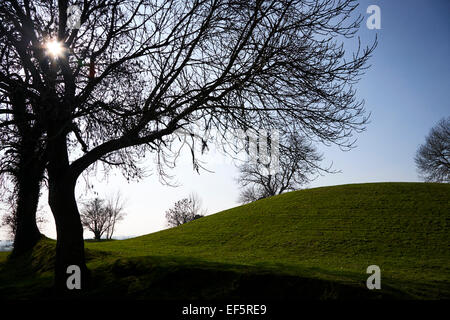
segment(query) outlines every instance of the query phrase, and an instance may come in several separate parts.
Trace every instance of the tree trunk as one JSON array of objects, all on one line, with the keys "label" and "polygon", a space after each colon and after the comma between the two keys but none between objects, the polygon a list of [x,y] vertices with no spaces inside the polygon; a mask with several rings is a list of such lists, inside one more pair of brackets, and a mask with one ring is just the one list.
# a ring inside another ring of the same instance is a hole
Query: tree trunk
[{"label": "tree trunk", "polygon": [[14,241],[14,246],[12,254],[12,257],[18,256],[31,249],[37,243],[41,236],[36,221],[36,214],[40,193],[40,189],[41,175],[31,170],[24,170],[16,177],[17,189],[17,202],[16,213],[17,223]]},{"label": "tree trunk", "polygon": [[45,162],[44,153],[40,141],[42,135],[42,131],[38,121],[31,122],[25,115],[27,114],[27,105],[25,91],[19,86],[16,86],[9,92],[14,112],[13,115],[17,127],[20,140],[17,146],[18,158],[18,163],[14,166],[13,173],[15,178],[16,190],[16,220],[17,222],[12,256],[20,255],[33,247],[41,237],[40,233],[36,223],[36,214],[40,193],[40,186],[45,168]]},{"label": "tree trunk", "polygon": [[36,221],[36,215],[40,194],[40,184],[42,180],[45,166],[40,154],[37,150],[37,140],[32,137],[22,140],[19,151],[19,161],[15,175],[16,191],[17,189],[16,200],[16,216],[17,222],[12,257],[20,255],[31,249],[37,243],[41,236]]},{"label": "tree trunk", "polygon": [[58,291],[68,291],[66,281],[70,275],[67,272],[68,267],[72,265],[79,266],[81,273],[81,290],[86,289],[89,277],[87,268],[85,262],[83,230],[74,193],[75,183],[66,181],[59,183],[52,183],[49,192],[49,203],[55,219],[57,234],[56,259],[55,266],[55,286]]},{"label": "tree trunk", "polygon": [[[67,280],[72,274],[68,273],[68,266],[77,266],[81,272],[80,277],[81,281],[81,292],[87,288],[89,276],[85,262],[83,229],[75,197],[75,187],[77,177],[70,171],[68,155],[66,137],[62,135],[52,140],[49,144],[48,154],[49,160],[47,169],[49,182],[49,204],[55,219],[57,238],[55,269],[55,287],[58,292],[68,293],[70,291],[67,285]],[[79,292],[80,290],[72,289],[73,294]]]}]

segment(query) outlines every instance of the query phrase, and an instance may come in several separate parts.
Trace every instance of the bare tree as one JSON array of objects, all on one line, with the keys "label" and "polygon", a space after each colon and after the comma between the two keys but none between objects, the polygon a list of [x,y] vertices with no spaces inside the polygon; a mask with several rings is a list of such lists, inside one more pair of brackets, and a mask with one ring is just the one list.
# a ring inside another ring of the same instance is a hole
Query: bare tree
[{"label": "bare tree", "polygon": [[242,204],[250,203],[264,198],[266,197],[264,194],[264,190],[253,185],[241,189],[239,195],[238,202]]},{"label": "bare tree", "polygon": [[424,143],[418,149],[415,158],[415,162],[420,175],[425,181],[432,182],[443,182],[450,183],[450,117],[447,117],[440,120],[436,126],[432,128]]},{"label": "bare tree", "polygon": [[124,205],[119,192],[113,196],[106,200],[95,198],[87,202],[81,212],[81,220],[83,226],[94,234],[94,240],[100,240],[104,234],[107,239],[112,239],[116,225],[116,223],[123,219],[125,215],[124,210]]},{"label": "bare tree", "polygon": [[204,216],[204,212],[201,208],[201,201],[199,197],[195,194],[190,194],[189,198],[185,198],[175,202],[174,206],[170,209],[166,211],[166,217],[168,225],[172,227],[175,227],[188,222],[195,220]]},{"label": "bare tree", "polygon": [[317,153],[316,148],[306,138],[299,135],[292,134],[285,137],[284,143],[281,143],[279,153],[272,161],[277,161],[277,171],[271,170],[271,161],[261,161],[261,159],[254,159],[239,166],[240,175],[238,179],[238,182],[242,189],[239,199],[239,203],[247,203],[271,196],[277,195],[287,191],[296,190],[306,183],[310,182],[314,175],[321,171],[330,172],[330,168],[322,168],[319,164],[322,159],[321,155]]},{"label": "bare tree", "polygon": [[106,214],[108,218],[107,221],[108,221],[107,225],[108,225],[106,232],[106,238],[111,240],[114,234],[116,225],[119,221],[123,220],[126,214],[124,210],[125,210],[125,203],[119,191],[112,196],[107,199],[105,208]]},{"label": "bare tree", "polygon": [[[16,86],[25,100],[17,102],[8,94],[2,101],[2,112],[10,113],[15,105],[24,104],[26,121],[39,124],[43,132],[38,139],[43,145],[49,190],[49,204],[55,217],[58,241],[56,250],[55,283],[59,289],[66,290],[66,270],[69,265],[80,265],[84,288],[87,272],[84,255],[83,230],[74,192],[78,177],[98,162],[111,166],[120,166],[131,176],[140,174],[135,161],[148,151],[156,154],[159,173],[165,163],[177,130],[207,132],[213,129],[219,136],[234,132],[238,129],[278,129],[281,133],[298,132],[344,148],[352,146],[351,134],[363,129],[367,121],[362,102],[357,97],[353,87],[364,71],[375,44],[349,55],[341,44],[358,31],[362,18],[353,15],[357,4],[355,0],[267,0],[245,1],[215,0],[164,0],[156,2],[132,0],[90,0],[79,4],[81,13],[79,30],[67,27],[67,8],[75,2],[65,0],[35,1],[10,0],[0,5],[0,51],[1,55],[0,86],[9,92]],[[18,122],[4,121],[2,127],[15,126]]]},{"label": "bare tree", "polygon": [[[17,212],[17,201],[13,197],[9,197],[7,202],[8,204],[7,212],[3,214],[1,219],[0,226],[8,229],[8,233],[11,239],[15,239],[17,233],[19,221]],[[41,226],[47,222],[41,210],[37,210],[37,215],[35,219],[35,223],[39,226]]]},{"label": "bare tree", "polygon": [[82,224],[87,230],[91,231],[94,235],[94,239],[100,240],[103,234],[107,231],[108,225],[108,215],[105,209],[104,199],[95,198],[86,204],[81,212],[81,218]]}]

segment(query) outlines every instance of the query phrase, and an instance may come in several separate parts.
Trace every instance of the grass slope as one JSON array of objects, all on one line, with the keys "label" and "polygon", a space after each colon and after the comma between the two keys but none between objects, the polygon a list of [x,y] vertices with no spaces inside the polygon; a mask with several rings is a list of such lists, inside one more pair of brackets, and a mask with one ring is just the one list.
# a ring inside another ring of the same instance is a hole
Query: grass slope
[{"label": "grass slope", "polygon": [[[358,298],[377,297],[424,298],[450,298],[450,257],[449,253],[450,185],[417,183],[373,183],[326,187],[297,191],[266,199],[208,216],[175,228],[127,240],[104,242],[87,242],[88,266],[93,272],[94,284],[92,296],[103,295],[166,299],[187,298],[261,297],[270,298]],[[374,264],[381,268],[382,290],[376,293],[365,289],[366,267]],[[17,292],[7,285],[1,285],[4,276],[0,276],[0,295]],[[43,282],[48,280],[49,270],[44,267],[40,274]],[[53,246],[52,242],[47,240],[46,245]]]}]

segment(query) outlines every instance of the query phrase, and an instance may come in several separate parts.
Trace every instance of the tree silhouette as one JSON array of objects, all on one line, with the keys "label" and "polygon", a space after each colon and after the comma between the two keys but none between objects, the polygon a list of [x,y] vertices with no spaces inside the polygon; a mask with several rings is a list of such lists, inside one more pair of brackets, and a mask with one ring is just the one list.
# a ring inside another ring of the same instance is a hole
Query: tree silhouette
[{"label": "tree silhouette", "polygon": [[111,197],[106,200],[98,198],[91,199],[86,203],[81,211],[81,220],[83,227],[92,232],[95,240],[100,240],[104,234],[107,239],[112,239],[115,229],[116,223],[123,219],[125,215],[123,203],[118,192],[116,195]]},{"label": "tree silhouette", "polygon": [[418,148],[415,158],[416,165],[421,176],[425,181],[432,182],[450,182],[450,117],[440,120],[436,126],[432,128],[429,134],[426,138],[426,142]]},{"label": "tree silhouette", "polygon": [[302,136],[292,134],[287,136],[280,145],[279,155],[277,159],[277,170],[270,171],[271,162],[259,161],[259,158],[252,161],[246,162],[239,166],[240,174],[238,178],[238,182],[242,188],[239,198],[239,202],[243,204],[255,201],[264,198],[277,195],[287,191],[292,191],[311,181],[313,175],[321,171],[330,172],[330,168],[321,168],[318,163],[322,160],[322,156],[317,152],[315,147]]},{"label": "tree silhouette", "polygon": [[38,121],[33,118],[27,109],[27,97],[22,87],[19,75],[21,66],[12,63],[11,54],[12,48],[8,47],[6,43],[0,42],[1,49],[0,60],[0,156],[0,186],[6,191],[11,188],[10,192],[3,192],[3,199],[13,197],[16,201],[14,213],[15,230],[14,235],[14,248],[11,256],[17,256],[33,247],[40,237],[40,233],[36,223],[36,214],[40,193],[40,188],[44,175],[45,166],[44,145],[42,141],[43,129]]},{"label": "tree silhouette", "polygon": [[124,210],[125,210],[125,202],[119,190],[118,192],[106,199],[106,205],[105,209],[108,217],[108,226],[106,230],[106,238],[111,240],[116,229],[117,223],[125,218],[126,214]]},{"label": "tree silhouette", "polygon": [[184,198],[176,202],[173,207],[166,211],[166,217],[168,225],[172,227],[175,227],[183,224],[200,218],[204,216],[204,213],[201,208],[201,201],[199,197],[195,194],[191,194],[188,198]]},{"label": "tree silhouette", "polygon": [[[334,143],[344,148],[352,146],[352,133],[363,129],[367,121],[362,102],[358,100],[353,87],[366,68],[366,63],[376,44],[347,55],[342,39],[355,37],[363,17],[352,17],[357,4],[354,0],[289,0],[257,1],[203,0],[181,1],[87,0],[80,4],[80,29],[69,29],[67,25],[67,9],[71,1],[43,1],[9,0],[0,6],[1,67],[2,107],[8,115],[18,102],[25,108],[23,122],[37,124],[42,133],[35,135],[43,146],[49,190],[49,203],[56,222],[57,236],[55,282],[59,290],[66,290],[66,270],[69,265],[80,265],[84,289],[88,276],[84,255],[83,230],[74,192],[77,179],[86,170],[101,161],[106,167],[120,166],[128,176],[140,173],[135,161],[149,151],[157,156],[158,169],[161,174],[178,132],[210,132],[223,137],[240,129],[278,129],[281,135],[299,131],[327,143]],[[19,88],[23,101],[14,101],[13,88]],[[4,120],[2,127],[18,126],[19,122]]]}]

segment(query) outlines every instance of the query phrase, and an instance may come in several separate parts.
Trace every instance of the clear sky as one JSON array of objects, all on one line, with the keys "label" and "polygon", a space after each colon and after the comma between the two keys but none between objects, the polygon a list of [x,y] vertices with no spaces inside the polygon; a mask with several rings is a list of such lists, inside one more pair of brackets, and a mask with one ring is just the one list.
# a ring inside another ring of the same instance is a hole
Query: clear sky
[{"label": "clear sky", "polygon": [[[445,116],[450,116],[450,21],[450,0],[424,0],[365,0],[360,2],[359,12],[367,18],[366,8],[370,5],[378,5],[381,10],[381,30],[367,30],[364,20],[360,33],[362,42],[369,45],[377,33],[379,44],[371,60],[371,67],[357,86],[358,96],[366,101],[366,109],[372,113],[371,120],[366,131],[358,135],[357,147],[347,153],[333,147],[319,147],[325,156],[324,165],[333,162],[333,167],[343,173],[322,175],[307,187],[313,187],[352,183],[388,181],[418,181],[413,158],[418,145],[422,143],[432,126]],[[230,160],[213,153],[208,156],[210,160],[206,167],[215,173],[203,172],[199,175],[192,170],[189,157],[185,157],[172,172],[180,186],[176,188],[162,185],[155,174],[139,182],[128,183],[119,173],[112,173],[107,180],[95,183],[95,189],[101,197],[120,189],[127,201],[127,217],[118,227],[116,235],[120,237],[141,235],[166,228],[164,212],[176,201],[194,191],[202,198],[204,206],[210,214],[237,205],[238,190],[235,180],[237,172]],[[56,237],[52,217],[49,210],[44,207],[49,222],[42,231],[49,237]],[[77,195],[85,198],[94,196],[91,192],[79,187]],[[44,206],[47,199],[45,192],[40,202]],[[85,232],[85,237],[92,237],[91,233]],[[147,167],[152,169],[152,161]]]}]

